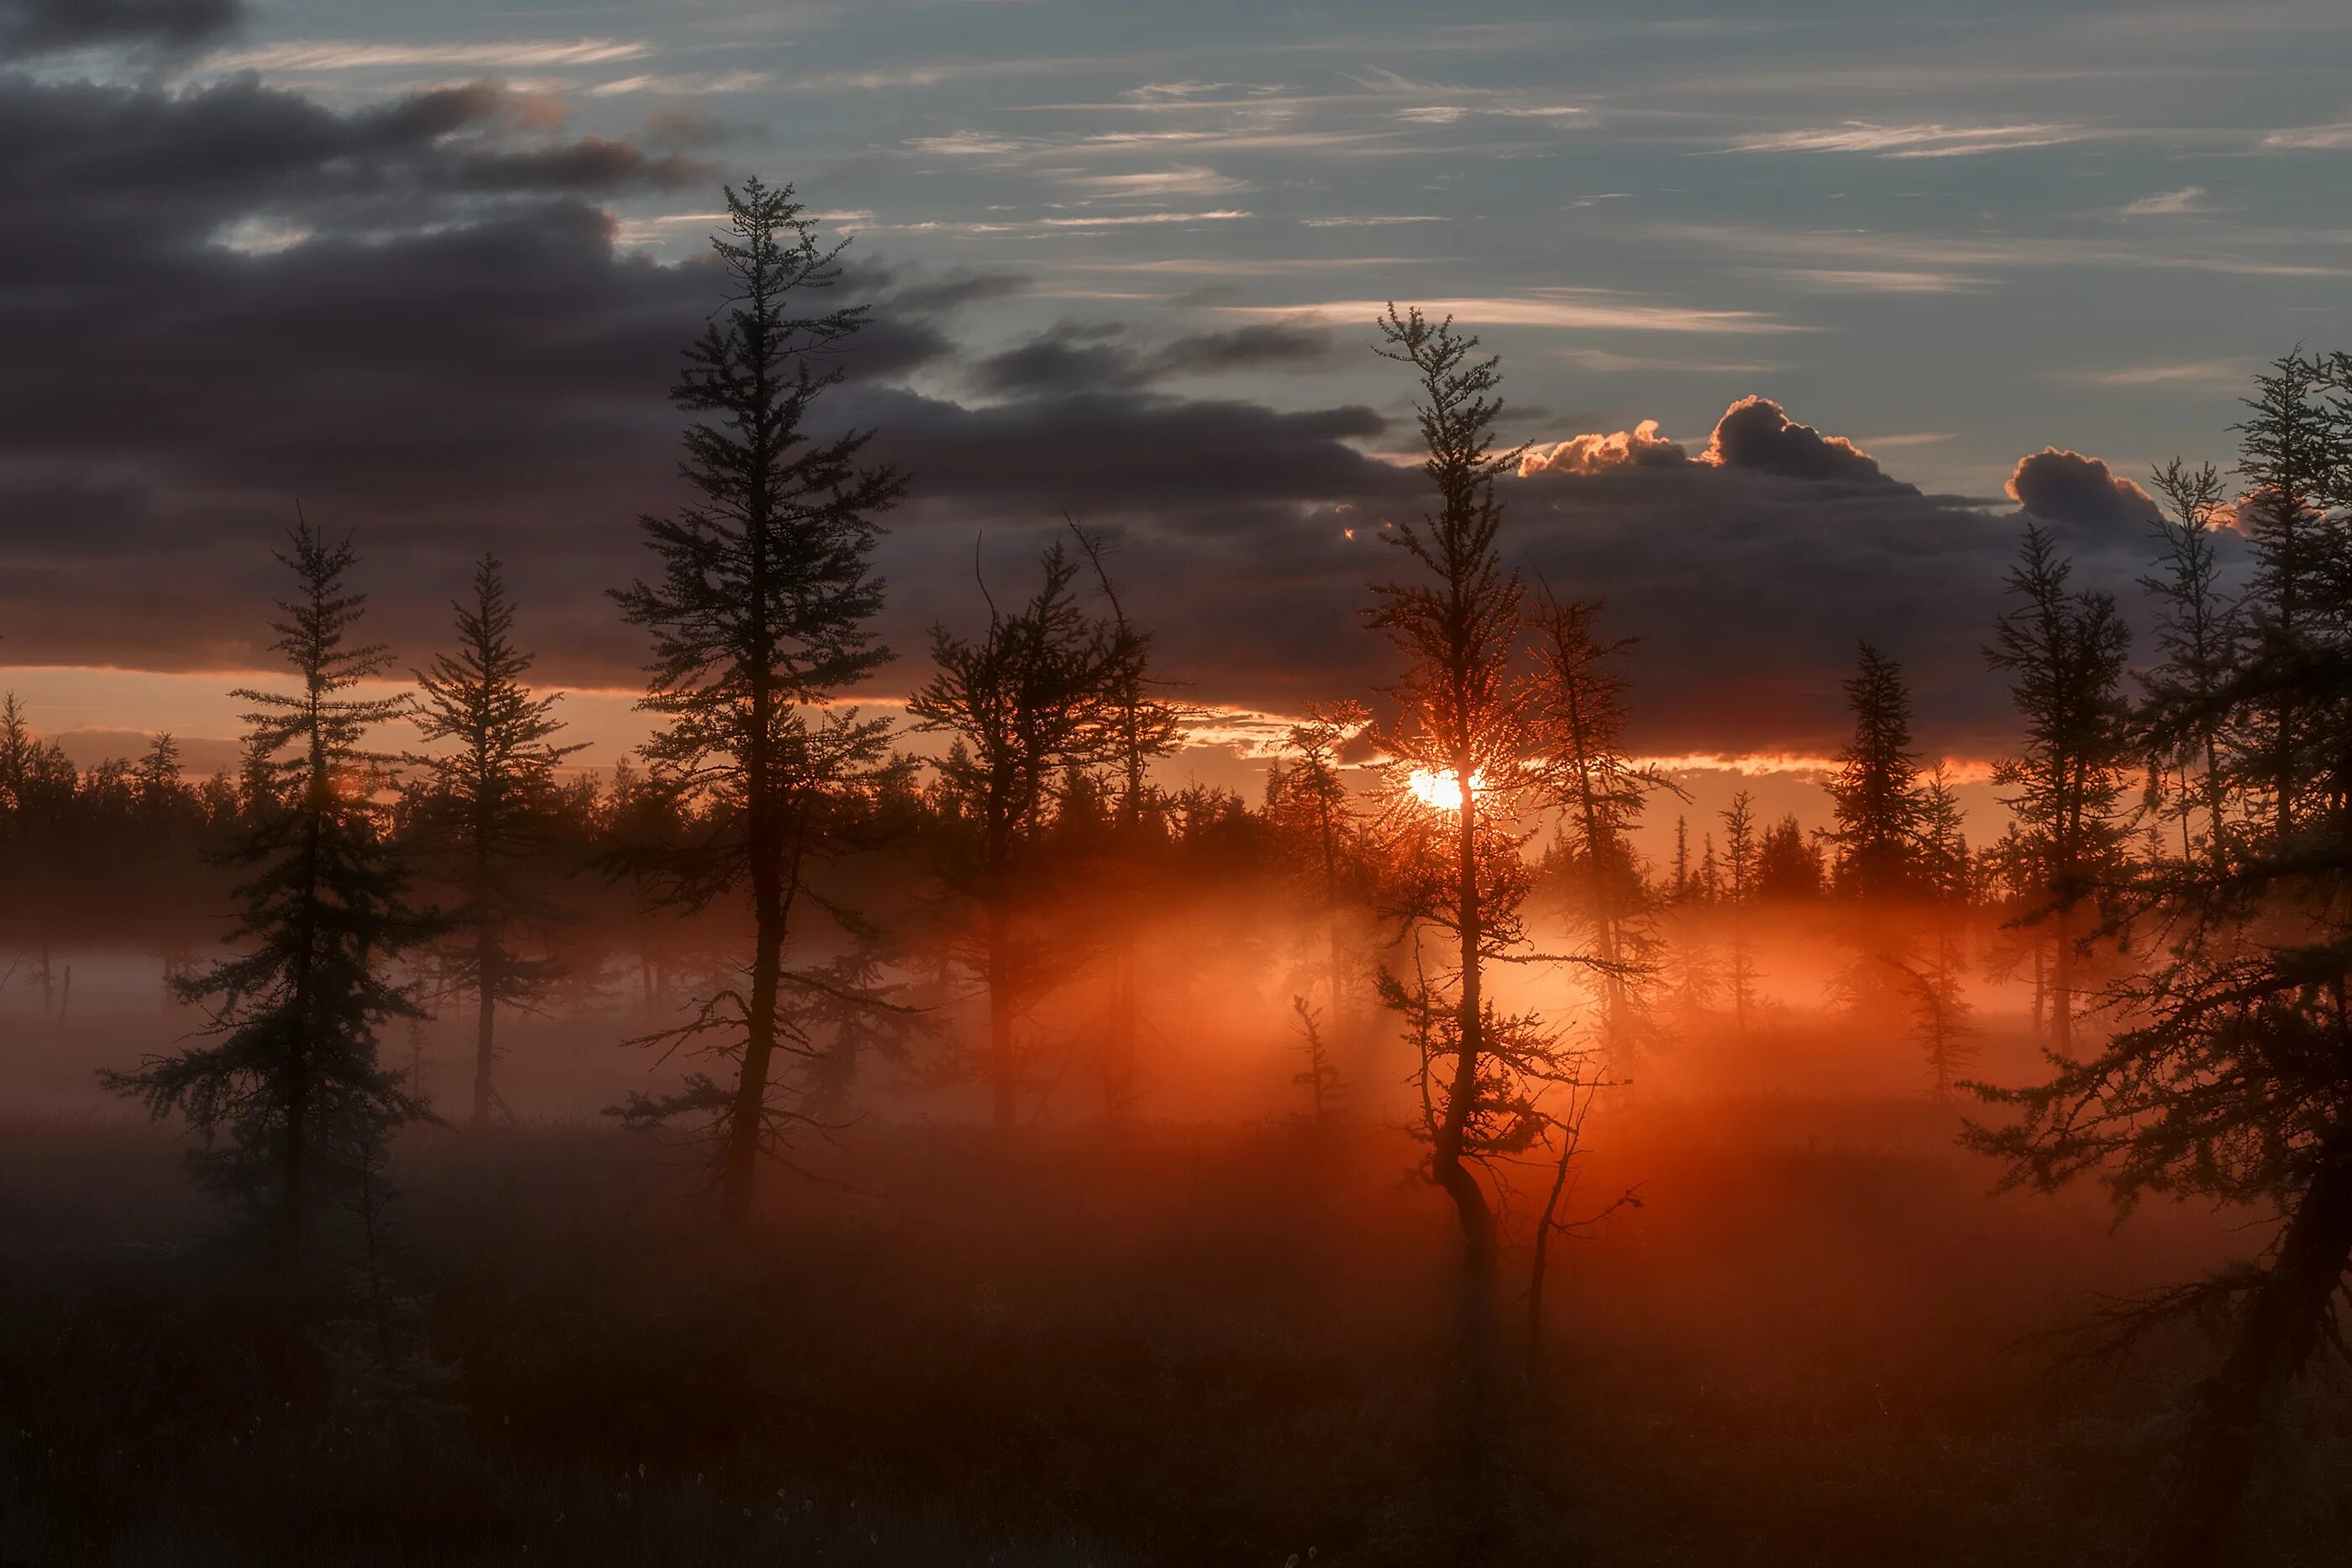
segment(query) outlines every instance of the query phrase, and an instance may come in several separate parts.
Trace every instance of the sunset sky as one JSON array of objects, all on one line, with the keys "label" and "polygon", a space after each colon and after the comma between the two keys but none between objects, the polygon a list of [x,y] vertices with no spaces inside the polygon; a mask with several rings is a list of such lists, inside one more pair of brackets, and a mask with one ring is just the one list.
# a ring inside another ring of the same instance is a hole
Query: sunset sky
[{"label": "sunset sky", "polygon": [[[1928,747],[1980,759],[2006,744],[2002,693],[1979,656],[2025,504],[2059,531],[2086,581],[2127,590],[2147,558],[2146,471],[2172,454],[2228,462],[2236,400],[2259,362],[2296,344],[2340,348],[2352,255],[2352,8],[2336,3],[1895,6],[943,4],[571,5],[0,0],[0,679],[86,756],[120,732],[174,728],[208,767],[236,731],[221,674],[263,664],[276,539],[295,511],[358,538],[380,636],[421,664],[480,549],[502,553],[548,682],[621,692],[643,656],[603,594],[642,569],[634,517],[677,499],[670,372],[717,292],[698,256],[722,179],[787,181],[853,245],[850,286],[877,314],[835,405],[911,476],[887,544],[887,698],[922,678],[926,625],[975,616],[974,556],[1004,586],[1064,510],[1118,535],[1132,599],[1196,701],[1256,713],[1365,693],[1389,665],[1355,615],[1386,562],[1380,522],[1418,505],[1405,380],[1369,351],[1379,301],[1450,310],[1503,356],[1512,439],[1536,444],[1528,475],[1507,483],[1509,553],[1568,595],[1606,594],[1615,631],[1638,635],[1637,738],[1659,755],[1822,753],[1843,727],[1837,685],[1866,635],[1912,669]],[[631,728],[625,695],[586,695],[574,709],[609,764]]]}]

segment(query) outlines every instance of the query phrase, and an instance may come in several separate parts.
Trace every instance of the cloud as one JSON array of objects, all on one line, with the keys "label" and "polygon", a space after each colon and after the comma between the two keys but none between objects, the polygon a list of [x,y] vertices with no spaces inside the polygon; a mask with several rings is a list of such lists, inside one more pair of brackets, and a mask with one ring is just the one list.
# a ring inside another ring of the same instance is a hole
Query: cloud
[{"label": "cloud", "polygon": [[1975,126],[1953,126],[1937,123],[1891,124],[1852,120],[1832,126],[1757,134],[1738,139],[1724,150],[1732,152],[1861,152],[1895,160],[1968,156],[2055,145],[2084,140],[2089,134],[2083,126],[2068,123],[2018,123]]},{"label": "cloud", "polygon": [[2352,148],[2352,120],[2342,121],[2276,131],[2264,137],[2263,146],[2284,150],[2330,150]]},{"label": "cloud", "polygon": [[2206,211],[2203,201],[2208,193],[2205,187],[2190,184],[2175,191],[2158,193],[2130,202],[2119,209],[2121,215],[2133,216],[2184,214]]},{"label": "cloud", "polygon": [[2252,372],[2247,364],[2235,361],[2208,361],[2121,367],[2109,370],[2064,372],[2058,379],[2080,384],[2112,387],[2166,385],[2188,385],[2242,388],[2249,385]]},{"label": "cloud", "polygon": [[2021,458],[2004,489],[2027,514],[2046,521],[2071,524],[2087,529],[2115,529],[2152,522],[2161,516],[2154,501],[2133,480],[2112,474],[2105,461],[2053,446]]},{"label": "cloud", "polygon": [[[1780,333],[1806,329],[1753,311],[1690,308],[1642,303],[1607,290],[1561,287],[1534,290],[1523,295],[1425,299],[1416,302],[1432,320],[1450,316],[1467,325],[1627,330],[1676,333]],[[1261,317],[1297,316],[1368,323],[1381,317],[1388,308],[1387,300],[1350,299],[1275,307],[1229,307],[1228,314]]]},{"label": "cloud", "polygon": [[1781,268],[1774,276],[1829,293],[1959,293],[1978,291],[1987,286],[1983,278],[1946,272],[1887,269]]},{"label": "cloud", "polygon": [[207,64],[219,71],[327,71],[389,68],[425,66],[517,69],[614,63],[641,57],[652,52],[646,43],[595,37],[569,40],[516,40],[476,43],[408,44],[357,40],[289,41],[215,56]]},{"label": "cloud", "polygon": [[1055,395],[1092,390],[1133,391],[1177,377],[1276,370],[1297,371],[1328,367],[1341,352],[1330,331],[1295,322],[1255,323],[1234,329],[1181,335],[1152,346],[1136,344],[1129,329],[1114,322],[1064,322],[1024,342],[982,357],[971,369],[976,388],[991,395]]},{"label": "cloud", "polygon": [[1778,402],[1752,394],[1731,405],[1716,425],[1699,462],[1729,468],[1755,469],[1792,477],[1848,482],[1897,484],[1883,473],[1875,460],[1844,437],[1825,435],[1811,426],[1790,421]]},{"label": "cloud", "polygon": [[1203,165],[1181,165],[1168,169],[1112,175],[1070,176],[1065,183],[1105,198],[1133,200],[1223,195],[1250,189],[1248,183],[1221,174]]},{"label": "cloud", "polygon": [[1577,435],[1557,443],[1531,446],[1522,456],[1517,472],[1522,477],[1545,473],[1588,475],[1626,466],[1678,465],[1689,461],[1684,446],[1658,435],[1659,423],[1654,420],[1643,420],[1632,431]]},{"label": "cloud", "polygon": [[0,0],[0,58],[11,54],[27,56],[94,47],[119,47],[179,52],[218,41],[237,30],[247,18],[242,0]]},{"label": "cloud", "polygon": [[[662,394],[724,287],[704,256],[667,261],[624,247],[608,200],[708,179],[629,141],[562,138],[518,95],[478,88],[340,109],[248,80],[176,91],[10,79],[0,86],[0,626],[11,661],[217,670],[265,664],[275,543],[299,500],[322,527],[357,533],[373,632],[415,661],[446,637],[447,601],[485,547],[511,559],[550,682],[627,687],[646,650],[608,612],[603,591],[645,569],[635,517],[676,505],[678,416]],[[888,589],[881,632],[902,654],[877,689],[901,691],[922,676],[925,628],[981,613],[974,566],[1007,587],[1069,511],[1116,534],[1122,586],[1198,700],[1273,712],[1375,687],[1394,671],[1360,612],[1398,558],[1380,538],[1429,505],[1423,476],[1377,455],[1411,444],[1410,424],[1359,402],[1274,408],[1214,378],[1314,371],[1360,346],[1376,302],[1341,302],[1346,331],[1280,308],[1054,327],[1006,342],[999,300],[1043,292],[1021,275],[892,267],[858,250],[843,297],[876,306],[826,417],[875,431],[873,455],[902,465],[911,486],[879,549]],[[1606,595],[1612,626],[1637,634],[1634,745],[1657,754],[1828,749],[1844,724],[1838,690],[1857,633],[1885,640],[1911,672],[1928,742],[1958,750],[2009,723],[1979,656],[2019,522],[1905,485],[1858,447],[1756,396],[1726,409],[1701,452],[1664,439],[1654,423],[1548,444],[1541,461],[1501,481],[1507,554],[1568,593]],[[1465,321],[1702,332],[1678,307],[1597,291],[1535,290],[1462,306]],[[2126,587],[2141,565],[2135,530],[2077,530],[2082,582]],[[714,204],[707,183],[691,196],[637,204],[698,224]]]},{"label": "cloud", "polygon": [[1631,467],[1671,468],[1697,465],[1748,470],[1832,484],[1911,488],[1884,474],[1876,461],[1852,442],[1790,420],[1777,402],[1751,394],[1730,405],[1714,426],[1705,449],[1694,459],[1680,444],[1658,436],[1658,421],[1645,419],[1630,431],[1580,434],[1553,444],[1530,446],[1517,470],[1523,478],[1543,475],[1586,476]]}]

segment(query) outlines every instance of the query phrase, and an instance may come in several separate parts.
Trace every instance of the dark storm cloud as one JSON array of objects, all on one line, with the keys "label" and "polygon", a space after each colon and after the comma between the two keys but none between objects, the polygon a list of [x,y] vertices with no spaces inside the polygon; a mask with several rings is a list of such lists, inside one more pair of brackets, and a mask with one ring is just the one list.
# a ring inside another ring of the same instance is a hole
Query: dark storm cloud
[{"label": "dark storm cloud", "polygon": [[236,31],[247,15],[240,0],[0,0],[0,59],[87,47],[117,47],[181,50],[220,40]]},{"label": "dark storm cloud", "polygon": [[[483,548],[507,557],[549,679],[577,685],[633,681],[643,644],[612,617],[604,591],[643,570],[635,517],[677,500],[677,418],[662,396],[723,287],[708,260],[665,265],[618,249],[599,198],[698,178],[629,142],[551,139],[546,106],[486,87],[433,92],[350,113],[246,82],[184,94],[0,78],[0,623],[8,660],[207,668],[257,659],[278,573],[268,554],[299,501],[315,522],[359,536],[377,632],[413,662],[443,637],[447,601]],[[1334,351],[1326,334],[1286,323],[1190,334],[1068,325],[978,360],[957,343],[1026,282],[1014,273],[916,273],[855,252],[845,293],[876,307],[829,407],[910,478],[880,557],[891,586],[883,632],[902,653],[884,689],[920,680],[925,627],[981,613],[974,570],[1013,591],[1065,511],[1116,534],[1121,582],[1195,700],[1279,706],[1366,692],[1390,673],[1383,647],[1360,622],[1370,582],[1399,570],[1381,536],[1425,504],[1418,471],[1367,454],[1410,444],[1412,431],[1368,406],[1278,409],[1239,398],[1176,395],[1181,376],[1316,369]],[[1854,635],[1874,636],[1911,666],[1930,744],[1996,732],[2000,697],[1979,659],[2020,520],[1918,494],[1854,446],[1754,397],[1728,408],[1698,457],[1648,428],[1559,443],[1505,484],[1507,550],[1564,594],[1607,596],[1615,631],[1636,634],[1641,744],[1665,751],[1829,744]],[[2085,586],[2128,584],[2139,540],[2068,525]],[[937,394],[951,385],[987,389],[974,405]]]},{"label": "dark storm cloud", "polygon": [[2027,513],[2044,521],[2072,524],[2089,530],[2127,530],[2135,540],[2145,537],[2146,527],[2162,515],[2151,497],[2133,480],[2112,474],[2105,461],[2053,446],[2021,458],[2005,486],[2006,493]]},{"label": "dark storm cloud", "polygon": [[1259,323],[1231,329],[1181,335],[1156,344],[1138,343],[1126,327],[1107,322],[1064,322],[1024,342],[982,358],[972,369],[976,389],[988,395],[1024,394],[1053,395],[1094,391],[1132,391],[1181,376],[1272,371],[1307,371],[1329,366],[1341,352],[1334,337],[1324,329],[1288,323]]}]

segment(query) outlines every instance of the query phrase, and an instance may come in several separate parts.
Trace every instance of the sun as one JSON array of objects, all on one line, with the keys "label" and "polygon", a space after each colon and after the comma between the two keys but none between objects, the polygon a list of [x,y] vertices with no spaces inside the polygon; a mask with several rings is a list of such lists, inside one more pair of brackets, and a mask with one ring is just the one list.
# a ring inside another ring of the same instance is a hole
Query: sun
[{"label": "sun", "polygon": [[[1435,810],[1458,811],[1462,805],[1462,793],[1455,771],[1452,769],[1432,770],[1415,768],[1409,776],[1408,785],[1414,796],[1423,804]],[[1483,771],[1474,771],[1469,781],[1473,797],[1485,792],[1486,784]]]}]

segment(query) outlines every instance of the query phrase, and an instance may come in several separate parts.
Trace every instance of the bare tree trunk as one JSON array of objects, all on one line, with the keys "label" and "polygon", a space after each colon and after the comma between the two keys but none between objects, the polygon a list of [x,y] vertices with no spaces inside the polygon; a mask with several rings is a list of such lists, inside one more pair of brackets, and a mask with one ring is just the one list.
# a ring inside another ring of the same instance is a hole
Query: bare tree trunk
[{"label": "bare tree trunk", "polygon": [[478,929],[476,948],[478,989],[477,1051],[472,1098],[472,1124],[478,1128],[487,1125],[493,1102],[494,1024],[498,983],[496,973],[498,948],[491,928],[486,920]]},{"label": "bare tree trunk", "polygon": [[1526,1377],[1531,1389],[1539,1385],[1543,1364],[1543,1305],[1550,1241],[1555,1231],[1559,1207],[1565,1192],[1570,1167],[1576,1147],[1575,1139],[1562,1129],[1561,1146],[1553,1181],[1536,1228],[1530,1269],[1526,1330]]},{"label": "bare tree trunk", "polygon": [[2032,1034],[2037,1043],[2044,1038],[2048,989],[2043,951],[2043,940],[2039,934],[2034,934],[2032,943],[2033,973]]},{"label": "bare tree trunk", "polygon": [[2069,910],[2062,905],[2055,913],[2053,922],[2053,959],[2051,993],[2051,1030],[2053,1049],[2062,1055],[2070,1051],[2072,1040],[2072,1018],[2071,998],[2074,988],[2074,947],[2069,927]]},{"label": "bare tree trunk", "polygon": [[991,899],[987,914],[987,936],[989,975],[990,1045],[987,1070],[992,1091],[994,1127],[999,1134],[1010,1137],[1017,1128],[1017,1060],[1015,1055],[1013,981],[1007,969],[1012,957],[1008,916],[1000,897]]},{"label": "bare tree trunk", "polygon": [[787,921],[782,833],[772,804],[766,802],[765,758],[761,757],[751,768],[753,807],[748,821],[755,925],[755,948],[744,1057],[732,1106],[722,1172],[724,1210],[730,1224],[740,1226],[749,1221],[766,1113],[769,1073],[776,1039],[782,950]]},{"label": "bare tree trunk", "polygon": [[2211,1385],[2163,1515],[2138,1558],[2141,1568],[2207,1568],[2231,1560],[2225,1550],[2251,1475],[2258,1437],[2273,1402],[2328,1331],[2352,1246],[2352,1146],[2339,1134],[2298,1203],[2271,1267],[2247,1304],[2230,1354]]},{"label": "bare tree trunk", "polygon": [[1467,1125],[1478,1091],[1478,1066],[1483,1049],[1481,962],[1482,912],[1477,877],[1475,795],[1468,783],[1473,772],[1465,758],[1455,774],[1461,785],[1458,891],[1461,978],[1460,1040],[1445,1113],[1437,1129],[1432,1160],[1433,1176],[1454,1203],[1464,1239],[1464,1273],[1459,1329],[1459,1427],[1454,1443],[1465,1525],[1475,1539],[1484,1533],[1486,1519],[1486,1471],[1502,1378],[1497,1343],[1499,1249],[1496,1218],[1475,1174],[1465,1158]]}]

